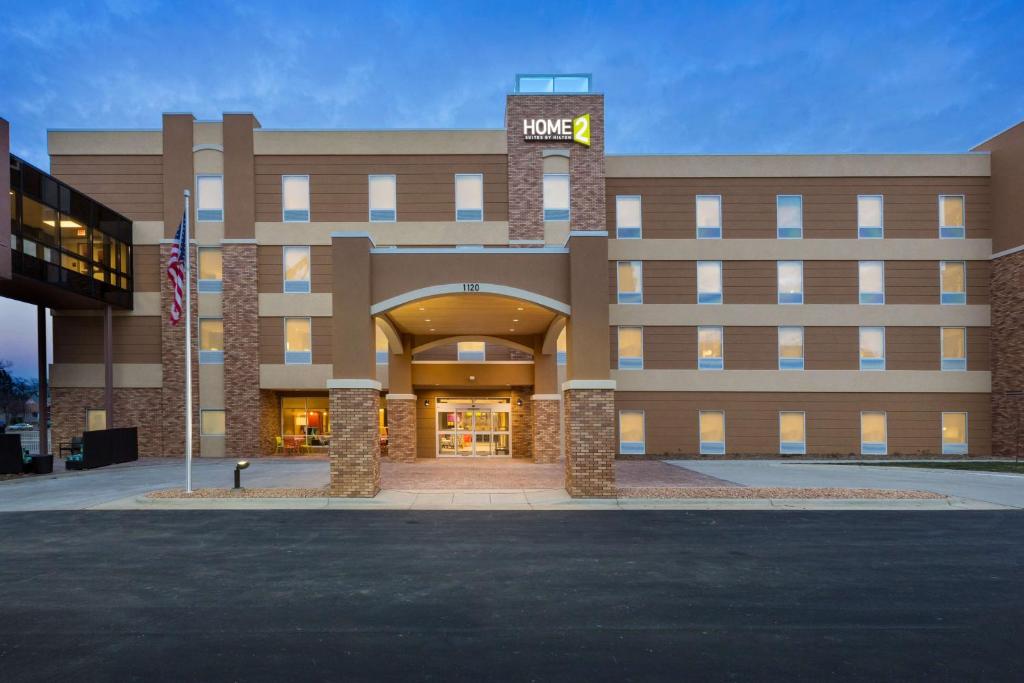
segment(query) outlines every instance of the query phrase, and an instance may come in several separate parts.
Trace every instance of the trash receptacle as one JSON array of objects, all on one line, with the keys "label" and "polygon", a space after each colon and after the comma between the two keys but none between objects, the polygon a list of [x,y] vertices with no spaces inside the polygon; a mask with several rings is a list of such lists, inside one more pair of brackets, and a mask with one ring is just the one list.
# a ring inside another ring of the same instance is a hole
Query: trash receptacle
[{"label": "trash receptacle", "polygon": [[48,474],[53,472],[53,455],[38,455],[32,457],[33,472],[36,474]]}]

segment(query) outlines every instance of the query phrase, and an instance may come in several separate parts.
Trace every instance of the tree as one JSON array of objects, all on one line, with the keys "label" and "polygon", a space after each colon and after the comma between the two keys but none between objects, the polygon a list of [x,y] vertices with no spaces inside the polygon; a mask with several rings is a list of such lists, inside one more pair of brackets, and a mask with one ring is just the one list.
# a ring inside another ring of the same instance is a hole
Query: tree
[{"label": "tree", "polygon": [[[24,415],[25,403],[34,393],[33,383],[12,375],[9,370],[12,365],[10,361],[0,360],[0,410],[6,418],[11,417],[20,417]],[[39,401],[46,400],[41,396]]]}]

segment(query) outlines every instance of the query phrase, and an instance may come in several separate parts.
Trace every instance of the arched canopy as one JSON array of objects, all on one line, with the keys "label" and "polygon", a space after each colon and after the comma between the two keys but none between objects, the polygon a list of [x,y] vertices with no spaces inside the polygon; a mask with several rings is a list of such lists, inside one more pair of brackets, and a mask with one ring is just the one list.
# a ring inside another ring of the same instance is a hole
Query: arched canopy
[{"label": "arched canopy", "polygon": [[371,314],[376,315],[386,312],[403,305],[443,295],[460,294],[472,295],[481,294],[490,294],[530,302],[564,315],[569,315],[571,311],[569,304],[527,290],[508,286],[489,283],[448,283],[409,291],[379,302],[371,306]]}]

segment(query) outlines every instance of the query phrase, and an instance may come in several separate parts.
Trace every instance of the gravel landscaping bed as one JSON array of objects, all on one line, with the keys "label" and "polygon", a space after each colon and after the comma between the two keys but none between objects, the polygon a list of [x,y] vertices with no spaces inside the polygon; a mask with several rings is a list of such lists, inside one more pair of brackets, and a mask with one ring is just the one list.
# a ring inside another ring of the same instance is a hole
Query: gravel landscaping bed
[{"label": "gravel landscaping bed", "polygon": [[194,489],[191,494],[187,494],[184,489],[176,488],[150,492],[146,497],[163,499],[170,498],[313,498],[327,496],[327,488],[245,488],[237,490],[233,489],[209,488]]},{"label": "gravel landscaping bed", "polygon": [[622,498],[694,499],[698,498],[741,499],[779,499],[783,498],[796,499],[941,499],[945,496],[925,491],[909,490],[838,488],[734,487],[705,487],[620,487],[617,495]]}]

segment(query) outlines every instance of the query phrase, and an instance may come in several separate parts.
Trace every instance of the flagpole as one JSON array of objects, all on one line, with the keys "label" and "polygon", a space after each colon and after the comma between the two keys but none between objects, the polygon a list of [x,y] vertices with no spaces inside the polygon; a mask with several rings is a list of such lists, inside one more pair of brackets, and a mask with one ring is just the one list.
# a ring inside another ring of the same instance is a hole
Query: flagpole
[{"label": "flagpole", "polygon": [[192,397],[191,384],[192,378],[191,357],[192,353],[191,334],[191,284],[190,261],[191,244],[190,233],[190,191],[186,188],[184,195],[185,233],[184,237],[185,247],[183,256],[185,281],[184,294],[185,332],[185,363],[184,373],[185,395],[185,456],[186,470],[185,489],[186,493],[192,493]]}]

